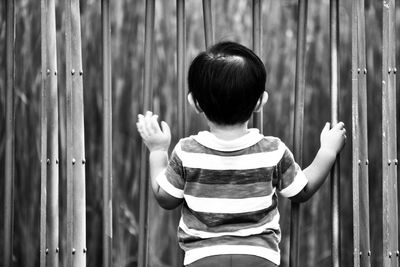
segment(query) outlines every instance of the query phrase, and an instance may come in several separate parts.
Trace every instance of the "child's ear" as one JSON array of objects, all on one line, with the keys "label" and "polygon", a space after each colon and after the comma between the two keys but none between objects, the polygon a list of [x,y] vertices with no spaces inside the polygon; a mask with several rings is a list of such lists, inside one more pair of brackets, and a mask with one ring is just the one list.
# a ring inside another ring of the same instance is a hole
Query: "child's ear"
[{"label": "child's ear", "polygon": [[201,108],[199,106],[197,102],[193,97],[192,93],[189,93],[187,97],[188,101],[190,105],[198,114],[203,112]]},{"label": "child's ear", "polygon": [[254,112],[260,112],[263,106],[267,103],[269,95],[268,94],[265,90],[262,95],[257,102],[256,106],[255,107]]}]

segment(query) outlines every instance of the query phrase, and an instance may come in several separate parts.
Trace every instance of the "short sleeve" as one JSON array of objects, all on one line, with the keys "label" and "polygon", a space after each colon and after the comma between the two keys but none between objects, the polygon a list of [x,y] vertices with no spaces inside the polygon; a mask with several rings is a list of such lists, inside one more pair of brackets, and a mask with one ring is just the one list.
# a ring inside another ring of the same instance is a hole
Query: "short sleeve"
[{"label": "short sleeve", "polygon": [[180,146],[179,142],[175,147],[171,154],[167,168],[156,177],[156,181],[161,188],[170,195],[176,198],[183,198],[183,191],[185,183],[182,162],[179,156]]},{"label": "short sleeve", "polygon": [[277,177],[278,179],[277,188],[281,195],[288,198],[292,197],[298,194],[305,187],[308,182],[306,177],[300,167],[295,161],[292,153],[285,145],[285,151],[282,157],[277,166]]}]

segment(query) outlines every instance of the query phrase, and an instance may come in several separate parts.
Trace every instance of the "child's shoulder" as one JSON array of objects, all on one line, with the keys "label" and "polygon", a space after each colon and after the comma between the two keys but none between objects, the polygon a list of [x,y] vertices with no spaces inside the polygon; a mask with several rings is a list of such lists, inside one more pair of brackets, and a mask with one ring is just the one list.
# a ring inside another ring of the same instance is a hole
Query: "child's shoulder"
[{"label": "child's shoulder", "polygon": [[273,150],[277,150],[285,146],[285,145],[280,138],[273,136],[264,136],[262,140],[261,139],[261,144],[268,147]]}]

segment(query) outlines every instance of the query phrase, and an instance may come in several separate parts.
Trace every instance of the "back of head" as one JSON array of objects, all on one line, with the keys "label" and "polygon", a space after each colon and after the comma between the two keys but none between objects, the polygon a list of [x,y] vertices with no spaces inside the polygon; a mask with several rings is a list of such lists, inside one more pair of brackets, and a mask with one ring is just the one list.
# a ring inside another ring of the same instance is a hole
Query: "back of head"
[{"label": "back of head", "polygon": [[266,71],[263,63],[255,53],[246,47],[234,42],[222,42],[214,45],[206,51],[199,54],[192,62],[189,68],[188,79],[189,92],[192,93],[194,99],[210,121],[222,125],[232,125],[245,122],[250,118],[258,100],[265,90],[266,76]]}]

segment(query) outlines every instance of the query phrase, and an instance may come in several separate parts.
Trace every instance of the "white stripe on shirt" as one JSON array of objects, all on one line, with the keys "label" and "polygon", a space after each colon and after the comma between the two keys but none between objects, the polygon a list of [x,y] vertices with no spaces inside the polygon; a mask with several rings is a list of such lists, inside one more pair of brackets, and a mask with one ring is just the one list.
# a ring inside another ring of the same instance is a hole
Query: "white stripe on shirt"
[{"label": "white stripe on shirt", "polygon": [[280,264],[280,252],[268,248],[256,246],[242,245],[217,245],[215,246],[211,246],[193,249],[189,250],[185,252],[184,265],[190,264],[202,258],[209,256],[235,254],[253,255],[261,257],[266,259],[278,265]]},{"label": "white stripe on shirt", "polygon": [[283,196],[288,198],[296,195],[305,187],[308,182],[308,180],[306,176],[304,175],[303,171],[299,170],[292,183],[288,186],[280,191],[280,194]]},{"label": "white stripe on shirt", "polygon": [[277,150],[269,152],[265,152],[248,154],[237,156],[222,156],[210,154],[202,153],[192,153],[181,150],[179,146],[176,147],[176,152],[178,156],[181,160],[184,167],[204,169],[213,170],[243,170],[270,167],[277,165],[281,159],[285,151],[285,148],[282,144]]},{"label": "white stripe on shirt", "polygon": [[272,220],[262,225],[256,227],[244,229],[240,229],[236,231],[228,232],[210,232],[202,231],[194,229],[190,229],[185,223],[182,218],[180,219],[179,226],[185,233],[191,236],[195,236],[199,237],[203,239],[210,238],[225,236],[246,236],[255,235],[263,233],[267,229],[278,230],[280,229],[279,222],[280,217],[279,213],[276,213]]},{"label": "white stripe on shirt", "polygon": [[165,174],[165,171],[163,171],[156,177],[156,181],[161,188],[166,192],[172,196],[176,198],[183,198],[183,190],[180,189],[175,187],[174,185],[169,182]]},{"label": "white stripe on shirt", "polygon": [[184,197],[189,208],[197,212],[214,213],[227,213],[232,214],[250,212],[261,210],[265,209],[271,206],[272,202],[272,198],[275,192],[275,188],[271,195],[260,197],[246,198],[240,199],[218,198],[204,198],[191,196],[185,194]]}]

